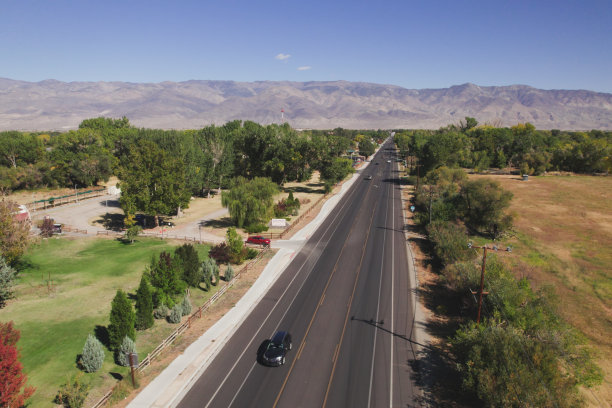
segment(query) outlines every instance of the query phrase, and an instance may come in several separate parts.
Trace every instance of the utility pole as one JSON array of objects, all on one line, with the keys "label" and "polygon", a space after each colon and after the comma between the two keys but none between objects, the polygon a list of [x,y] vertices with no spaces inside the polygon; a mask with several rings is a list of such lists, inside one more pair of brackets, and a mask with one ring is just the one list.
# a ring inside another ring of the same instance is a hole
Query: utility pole
[{"label": "utility pole", "polygon": [[[484,280],[486,269],[486,262],[487,250],[490,249],[496,250],[497,252],[498,248],[495,244],[493,247],[488,247],[487,245],[481,246],[475,246],[468,242],[468,248],[483,248],[483,257],[482,262],[481,273],[480,288],[478,292],[479,296],[478,301],[477,326],[479,326],[481,314],[483,295],[488,295],[490,292],[484,292]],[[506,249],[507,252],[511,252],[513,247],[509,246]],[[473,296],[476,292],[472,291]]]}]

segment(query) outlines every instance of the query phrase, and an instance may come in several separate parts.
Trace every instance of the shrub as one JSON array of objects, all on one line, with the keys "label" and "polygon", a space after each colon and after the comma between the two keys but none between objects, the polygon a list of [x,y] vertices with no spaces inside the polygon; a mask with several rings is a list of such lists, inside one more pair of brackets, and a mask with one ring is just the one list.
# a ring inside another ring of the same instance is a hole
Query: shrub
[{"label": "shrub", "polygon": [[83,349],[80,361],[80,363],[83,368],[85,372],[90,373],[98,371],[102,366],[104,359],[104,351],[103,346],[99,340],[93,335],[89,334],[84,346]]},{"label": "shrub", "polygon": [[40,235],[43,237],[48,238],[52,236],[54,231],[54,220],[48,217],[43,219],[42,223],[40,226]]},{"label": "shrub", "polygon": [[60,388],[55,398],[55,402],[62,405],[67,408],[78,408],[82,407],[89,392],[89,385],[84,383],[82,380],[82,373],[80,373],[70,379],[64,384]]},{"label": "shrub", "polygon": [[474,251],[468,248],[468,238],[464,228],[458,224],[441,221],[434,221],[427,226],[427,230],[429,238],[434,245],[434,250],[437,258],[441,261],[443,265],[449,265],[457,261],[468,260],[474,257]]},{"label": "shrub", "polygon": [[251,224],[243,228],[245,229],[243,230],[250,234],[255,234],[267,231],[268,227],[264,224],[259,223],[257,224]]},{"label": "shrub", "polygon": [[228,264],[227,268],[224,275],[225,281],[228,282],[232,280],[233,279],[235,274],[233,269],[231,265]]},{"label": "shrub", "polygon": [[252,248],[247,248],[247,254],[246,259],[254,259],[259,253],[258,251]]},{"label": "shrub", "polygon": [[157,319],[164,319],[168,316],[169,312],[169,309],[163,302],[158,308],[154,309],[153,314],[154,318]]},{"label": "shrub", "polygon": [[[209,257],[219,263],[228,263],[230,260],[230,250],[227,243],[223,242],[211,248],[209,252]],[[206,263],[206,261],[202,264]]]},{"label": "shrub", "polygon": [[125,336],[117,353],[116,358],[118,364],[122,366],[126,367],[130,365],[129,358],[129,353],[136,353],[136,346],[133,340],[129,336]]},{"label": "shrub", "polygon": [[181,319],[183,315],[182,312],[182,308],[180,304],[178,304],[173,307],[168,316],[167,319],[169,322],[175,324],[180,323]]},{"label": "shrub", "polygon": [[181,307],[181,312],[183,316],[189,315],[190,314],[192,309],[192,305],[188,297],[186,295],[183,299],[183,300],[180,305]]}]

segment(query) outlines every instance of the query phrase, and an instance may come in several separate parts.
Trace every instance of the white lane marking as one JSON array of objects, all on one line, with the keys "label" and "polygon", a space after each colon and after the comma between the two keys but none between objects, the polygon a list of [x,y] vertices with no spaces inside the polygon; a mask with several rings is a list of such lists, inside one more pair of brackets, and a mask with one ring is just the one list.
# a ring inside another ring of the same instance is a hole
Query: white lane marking
[{"label": "white lane marking", "polygon": [[[371,405],[371,399],[373,383],[373,374],[375,358],[376,351],[377,329],[376,325],[378,324],[379,319],[380,299],[381,295],[382,279],[385,258],[384,255],[381,264],[379,279],[379,286],[377,302],[377,308],[375,322],[376,322],[374,334],[374,339],[370,377],[369,391],[368,398],[368,402],[367,406],[370,407]],[[388,210],[388,206],[385,206],[385,220],[384,225],[387,225]],[[383,236],[383,256],[384,254],[384,249],[386,245],[386,232]]]},{"label": "white lane marking", "polygon": [[[321,252],[313,250],[318,247],[321,242],[344,208],[350,200],[344,200],[343,205],[339,211],[337,211],[332,221],[328,225],[326,229],[317,242],[311,253],[300,267],[282,294],[277,302],[270,311],[259,327],[257,331],[230,369],[205,407],[208,408],[227,380],[235,368],[238,363],[242,358],[265,324],[284,296],[300,273],[302,269],[308,262],[312,256],[317,252],[319,256],[323,253]],[[309,277],[313,270],[311,270],[300,286],[300,287],[291,301],[284,314],[286,314],[295,300],[301,289]],[[254,363],[242,383],[239,389],[235,393],[233,401],[239,393],[256,364]],[[334,230],[332,236],[338,228],[339,224]]]}]

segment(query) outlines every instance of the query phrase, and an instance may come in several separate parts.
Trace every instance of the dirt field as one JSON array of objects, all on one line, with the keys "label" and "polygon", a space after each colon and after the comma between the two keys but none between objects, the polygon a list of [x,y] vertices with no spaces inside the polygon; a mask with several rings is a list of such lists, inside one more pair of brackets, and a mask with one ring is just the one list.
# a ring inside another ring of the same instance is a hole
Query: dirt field
[{"label": "dirt field", "polygon": [[505,243],[513,244],[514,250],[511,259],[517,275],[527,276],[535,287],[545,284],[553,284],[558,295],[561,313],[570,323],[584,333],[598,352],[597,361],[604,371],[604,383],[592,391],[585,391],[585,396],[592,407],[611,406],[606,402],[612,400],[612,178],[591,176],[553,176],[531,177],[526,182],[517,176],[493,176],[471,175],[470,178],[491,178],[498,181],[503,188],[515,194],[510,208],[515,214],[515,236],[507,238]]}]

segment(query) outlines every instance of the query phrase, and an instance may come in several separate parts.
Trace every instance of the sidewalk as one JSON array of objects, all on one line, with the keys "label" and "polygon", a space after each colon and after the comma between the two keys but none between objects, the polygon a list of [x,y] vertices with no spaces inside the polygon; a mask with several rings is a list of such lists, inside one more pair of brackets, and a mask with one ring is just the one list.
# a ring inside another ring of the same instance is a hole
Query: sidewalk
[{"label": "sidewalk", "polygon": [[361,177],[361,172],[356,172],[351,178],[342,184],[340,191],[327,200],[323,205],[318,215],[308,224],[296,233],[290,240],[273,241],[272,247],[280,249],[269,262],[257,280],[242,298],[238,301],[234,307],[193,343],[127,405],[131,408],[152,408],[173,407],[177,405],[199,376],[205,370],[218,352],[241,324],[253,308],[265,294],[311,235],[333,209],[353,183]]}]

